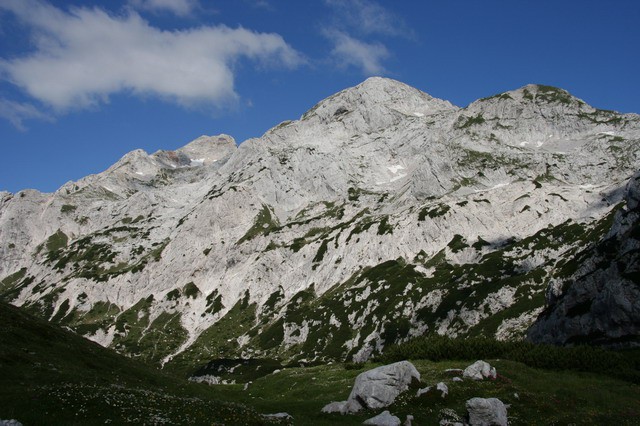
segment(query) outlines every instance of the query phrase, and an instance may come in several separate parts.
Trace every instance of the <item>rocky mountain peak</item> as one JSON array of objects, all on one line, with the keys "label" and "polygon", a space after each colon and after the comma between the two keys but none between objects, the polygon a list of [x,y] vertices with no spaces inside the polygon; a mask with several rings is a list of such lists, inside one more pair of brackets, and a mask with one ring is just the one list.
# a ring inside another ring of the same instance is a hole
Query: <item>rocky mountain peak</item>
[{"label": "rocky mountain peak", "polygon": [[407,117],[420,117],[453,112],[459,109],[447,101],[435,98],[419,90],[393,79],[372,76],[359,85],[342,91],[320,102],[302,116],[302,120],[316,120],[323,124],[342,122],[347,127],[357,132],[364,133],[387,127],[397,123]]},{"label": "rocky mountain peak", "polygon": [[205,166],[226,158],[234,152],[237,147],[234,139],[230,136],[222,134],[217,136],[208,136],[204,135],[196,139],[183,147],[173,151],[166,151],[162,150],[155,153],[152,156],[165,166],[173,168],[180,167],[189,167],[205,165]]}]

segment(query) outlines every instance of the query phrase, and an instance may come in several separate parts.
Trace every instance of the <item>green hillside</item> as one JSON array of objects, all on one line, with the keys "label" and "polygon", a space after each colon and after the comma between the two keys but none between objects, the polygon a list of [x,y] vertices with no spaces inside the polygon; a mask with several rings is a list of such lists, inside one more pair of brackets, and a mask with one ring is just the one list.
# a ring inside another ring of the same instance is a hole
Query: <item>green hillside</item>
[{"label": "green hillside", "polygon": [[121,424],[125,423],[144,424],[199,424],[256,425],[266,423],[260,414],[240,404],[220,402],[212,397],[212,390],[205,385],[193,384],[165,374],[107,349],[63,329],[27,314],[12,306],[0,302],[0,419],[17,419],[25,425],[52,424]]}]

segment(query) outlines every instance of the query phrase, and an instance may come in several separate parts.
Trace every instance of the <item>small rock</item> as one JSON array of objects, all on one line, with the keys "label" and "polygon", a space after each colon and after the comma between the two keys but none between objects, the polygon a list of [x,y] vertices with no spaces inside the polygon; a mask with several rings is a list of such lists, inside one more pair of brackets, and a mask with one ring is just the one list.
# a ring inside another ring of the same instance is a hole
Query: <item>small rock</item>
[{"label": "small rock", "polygon": [[463,379],[459,377],[456,377],[452,378],[452,381],[455,382],[462,382],[463,380]]},{"label": "small rock", "polygon": [[519,394],[517,393],[515,393],[513,394],[514,398],[519,400]]},{"label": "small rock", "polygon": [[324,406],[321,411],[325,413],[335,413],[340,412],[338,413],[344,414],[346,411],[346,406],[347,402],[345,401],[341,401],[343,402],[332,402]]},{"label": "small rock", "polygon": [[442,382],[440,382],[436,385],[436,389],[442,392],[441,396],[444,398],[448,395],[448,388],[446,384]]},{"label": "small rock", "polygon": [[400,426],[401,422],[399,418],[395,416],[391,415],[390,411],[385,411],[380,414],[363,422],[364,425],[379,426]]},{"label": "small rock", "polygon": [[268,414],[263,414],[262,416],[266,418],[282,419],[286,419],[289,420],[293,419],[293,416],[285,412],[280,412],[282,413]]},{"label": "small rock", "polygon": [[[447,394],[448,396],[448,388],[446,384],[442,382],[440,382],[436,385],[436,389],[442,392],[441,396],[442,396],[443,399]],[[417,390],[416,397],[419,397],[424,394],[429,392],[434,388],[431,386]]]},{"label": "small rock", "polygon": [[244,384],[243,390],[246,391],[248,389],[249,385],[251,382],[248,382]]},{"label": "small rock", "polygon": [[406,419],[404,423],[404,426],[412,426],[412,421],[414,420],[414,416],[412,415],[408,415],[407,414]]},{"label": "small rock", "polygon": [[24,426],[18,420],[14,419],[9,419],[11,420],[0,420],[0,426]]},{"label": "small rock", "polygon": [[496,398],[476,398],[469,399],[465,404],[469,414],[469,424],[472,426],[508,426],[507,414],[507,410],[503,402]]},{"label": "small rock", "polygon": [[463,373],[463,377],[468,378],[475,380],[482,380],[486,378],[490,378],[495,379],[497,375],[496,369],[486,362],[481,360],[479,360],[474,363],[466,368]]},{"label": "small rock", "polygon": [[427,386],[429,387],[423,388],[418,390],[416,394],[416,397],[419,397],[424,394],[429,392],[430,391],[432,387],[431,386]]}]

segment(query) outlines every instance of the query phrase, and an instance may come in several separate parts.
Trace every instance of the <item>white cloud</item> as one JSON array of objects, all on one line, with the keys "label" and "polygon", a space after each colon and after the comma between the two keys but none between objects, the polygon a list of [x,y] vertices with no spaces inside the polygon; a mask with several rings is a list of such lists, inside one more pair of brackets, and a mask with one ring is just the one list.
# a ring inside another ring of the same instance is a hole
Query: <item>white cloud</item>
[{"label": "white cloud", "polygon": [[325,3],[333,12],[329,21],[323,28],[323,35],[333,43],[332,57],[340,67],[357,67],[366,75],[379,75],[386,72],[383,62],[391,56],[385,44],[373,38],[394,37],[413,38],[413,33],[407,26],[402,19],[374,1],[364,0],[325,0]]},{"label": "white cloud", "polygon": [[334,26],[346,30],[346,29],[353,30],[363,35],[372,35],[376,34],[381,35],[411,37],[411,32],[402,19],[373,1],[357,0],[325,0],[325,3],[334,10]]},{"label": "white cloud", "polygon": [[131,11],[117,17],[100,9],[76,8],[66,12],[38,0],[2,0],[0,7],[14,14],[32,30],[34,50],[22,57],[0,60],[0,77],[19,87],[32,97],[60,112],[99,104],[108,101],[109,95],[123,92],[135,95],[156,96],[187,106],[207,105],[222,106],[237,98],[234,88],[234,65],[243,57],[265,66],[282,66],[292,68],[302,64],[301,56],[277,34],[258,33],[242,28],[233,29],[222,25],[179,31],[166,31],[153,27],[136,13]]},{"label": "white cloud", "polygon": [[198,0],[131,0],[130,3],[132,6],[142,10],[146,10],[154,12],[170,12],[178,16],[187,16],[191,14],[200,7]]},{"label": "white cloud", "polygon": [[24,123],[25,120],[34,119],[49,121],[53,119],[47,114],[40,111],[34,106],[28,103],[22,103],[0,98],[0,117],[5,119],[14,125],[17,129],[22,131],[26,130]]},{"label": "white cloud", "polygon": [[384,73],[385,69],[381,62],[389,56],[389,52],[385,46],[380,43],[367,43],[356,39],[343,32],[336,30],[325,30],[324,35],[333,42],[334,47],[331,53],[338,65],[343,67],[354,66],[360,68],[365,75],[379,75]]}]

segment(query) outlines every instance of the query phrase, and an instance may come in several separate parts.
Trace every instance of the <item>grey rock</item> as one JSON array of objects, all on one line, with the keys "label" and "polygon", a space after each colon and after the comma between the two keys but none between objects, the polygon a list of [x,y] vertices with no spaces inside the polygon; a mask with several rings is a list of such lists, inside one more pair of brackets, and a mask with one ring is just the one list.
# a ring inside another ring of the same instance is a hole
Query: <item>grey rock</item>
[{"label": "grey rock", "polygon": [[347,401],[343,401],[339,402],[335,401],[324,406],[321,410],[322,412],[327,413],[338,413],[345,414],[347,411],[346,406],[347,408]]},{"label": "grey rock", "polygon": [[475,380],[481,380],[489,378],[494,380],[497,376],[496,369],[486,362],[481,360],[478,360],[466,368],[463,373],[463,377]]},{"label": "grey rock", "polygon": [[406,361],[403,361],[382,366],[364,372],[358,375],[348,399],[350,401],[357,401],[363,408],[374,409],[386,407],[391,404],[400,393],[406,391],[413,380],[420,381],[420,374],[412,363]]},{"label": "grey rock", "polygon": [[551,280],[547,293],[547,306],[528,331],[528,339],[535,342],[565,345],[586,342],[614,347],[640,346],[640,287],[637,279],[640,269],[637,253],[640,248],[640,237],[636,231],[640,225],[640,210],[637,205],[640,198],[640,171],[631,177],[624,190],[626,209],[620,209],[616,212],[607,235],[581,253],[580,264],[575,272]]},{"label": "grey rock", "polygon": [[0,426],[23,426],[22,423],[17,420],[13,419],[9,419],[11,420],[0,420]]},{"label": "grey rock", "polygon": [[[448,389],[447,385],[443,382],[439,382],[436,386],[436,390],[440,391],[441,393],[442,398],[445,398],[448,394]],[[418,390],[416,394],[417,397],[421,397],[420,396],[429,392],[432,391],[433,387],[429,386],[430,387],[423,388]]]},{"label": "grey rock", "polygon": [[261,415],[265,418],[270,419],[293,420],[293,416],[285,412],[279,412],[281,413],[269,414],[265,414]]},{"label": "grey rock", "polygon": [[498,398],[487,398],[489,399],[475,397],[466,402],[466,406],[469,416],[469,424],[472,426],[508,426],[507,410],[504,404]]},{"label": "grey rock", "polygon": [[444,382],[440,382],[436,384],[436,389],[441,392],[442,399],[443,398],[444,398],[448,395],[449,391],[448,387]]},{"label": "grey rock", "polygon": [[399,418],[392,415],[389,411],[385,411],[380,414],[372,418],[368,419],[363,422],[364,425],[379,426],[400,426],[401,422]]}]

